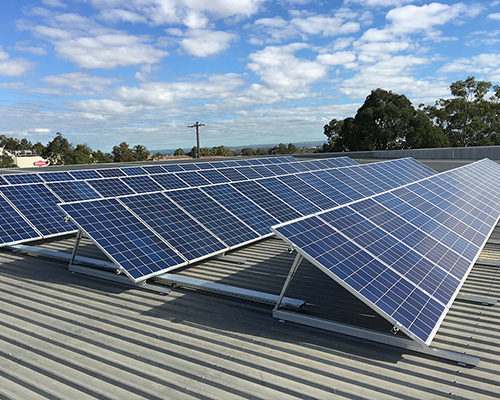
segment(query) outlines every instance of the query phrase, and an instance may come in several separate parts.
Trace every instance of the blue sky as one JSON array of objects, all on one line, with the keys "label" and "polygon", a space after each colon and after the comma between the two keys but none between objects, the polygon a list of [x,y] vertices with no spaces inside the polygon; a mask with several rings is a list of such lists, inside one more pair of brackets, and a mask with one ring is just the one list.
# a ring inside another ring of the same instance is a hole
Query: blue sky
[{"label": "blue sky", "polygon": [[405,95],[416,105],[449,96],[449,83],[472,76],[500,84],[500,2],[429,2],[405,0],[348,0],[342,1],[286,0],[2,0],[0,7],[0,134],[47,143],[59,131],[74,144],[85,143],[95,150],[109,151],[124,140],[131,145],[142,144],[151,150],[182,147],[191,148],[195,143],[194,130],[186,127],[196,121],[204,123],[201,133],[201,146],[268,144],[324,140],[323,126],[332,119],[353,116],[370,91],[379,87]]}]

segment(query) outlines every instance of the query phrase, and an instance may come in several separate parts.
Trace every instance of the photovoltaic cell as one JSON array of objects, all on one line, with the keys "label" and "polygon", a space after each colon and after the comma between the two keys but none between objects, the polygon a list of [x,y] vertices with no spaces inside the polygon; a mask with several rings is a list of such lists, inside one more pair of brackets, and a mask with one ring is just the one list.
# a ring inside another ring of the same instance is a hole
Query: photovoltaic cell
[{"label": "photovoltaic cell", "polygon": [[0,190],[4,195],[36,228],[44,237],[64,233],[72,232],[76,230],[75,224],[63,222],[64,215],[57,206],[59,199],[47,188],[42,184],[7,186],[0,187]]},{"label": "photovoltaic cell", "polygon": [[188,185],[183,181],[173,174],[163,173],[164,174],[159,174],[151,175],[150,177],[159,184],[166,190],[177,189],[188,187]]},{"label": "photovoltaic cell", "polygon": [[100,179],[101,175],[96,171],[98,170],[92,170],[87,170],[67,171],[72,176],[77,180],[96,179]]},{"label": "photovoltaic cell", "polygon": [[[489,160],[483,160],[457,169],[430,176],[418,182],[309,217],[273,228],[275,232],[312,262],[329,274],[338,282],[416,340],[429,345],[500,216],[500,194],[496,188],[500,183],[500,166]],[[432,171],[416,167],[417,174],[430,175]],[[402,161],[397,166],[415,166],[412,161]]]},{"label": "photovoltaic cell", "polygon": [[163,164],[162,167],[166,172],[181,172],[185,170],[181,168],[180,165],[176,164]]},{"label": "photovoltaic cell", "polygon": [[284,169],[283,169],[281,165],[269,165],[265,167],[276,175],[285,175],[289,173]]},{"label": "photovoltaic cell", "polygon": [[129,176],[144,175],[148,173],[144,168],[140,167],[126,167],[121,169],[125,174],[125,175]]},{"label": "photovoltaic cell", "polygon": [[132,176],[121,178],[119,179],[124,182],[137,193],[144,193],[148,192],[161,191],[165,189],[157,183],[149,176],[144,175],[142,176]]},{"label": "photovoltaic cell", "polygon": [[244,222],[262,236],[271,234],[270,227],[280,222],[278,220],[257,205],[230,185],[226,184],[220,185],[203,187],[202,190],[203,191],[212,197]]},{"label": "photovoltaic cell", "polygon": [[198,164],[190,163],[186,163],[184,164],[179,164],[180,168],[184,171],[195,171],[201,169],[196,165]]},{"label": "photovoltaic cell", "polygon": [[247,179],[252,180],[257,179],[262,177],[264,177],[260,174],[254,169],[250,167],[241,166],[243,167],[237,167],[238,172],[245,176]]},{"label": "photovoltaic cell", "polygon": [[9,184],[1,175],[0,178],[0,185],[7,185]]},{"label": "photovoltaic cell", "polygon": [[7,175],[3,175],[3,178],[11,185],[23,184],[30,183],[40,183],[44,181],[36,174],[5,174]]},{"label": "photovoltaic cell", "polygon": [[121,169],[117,168],[107,168],[105,169],[101,169],[97,170],[101,177],[107,178],[108,177],[119,177],[126,176],[126,175]]},{"label": "photovoltaic cell", "polygon": [[[322,193],[322,194],[338,204],[345,204],[353,200],[353,198],[349,192],[349,196],[343,193],[347,190],[351,191],[351,189],[342,184],[340,181],[336,182],[332,182],[333,177],[327,178],[331,184],[325,181],[311,172],[307,172],[295,175],[300,179]],[[359,193],[356,192],[360,199],[361,195]]]},{"label": "photovoltaic cell", "polygon": [[218,170],[218,171],[225,176],[231,181],[243,181],[248,179],[235,168],[222,168]]},{"label": "photovoltaic cell", "polygon": [[311,160],[307,160],[309,161],[301,161],[300,163],[304,168],[305,166],[308,170],[312,171],[324,169],[324,167],[323,166],[318,164]]},{"label": "photovoltaic cell", "polygon": [[45,173],[41,173],[37,174],[42,178],[42,180],[46,182],[65,181],[71,181],[75,179],[67,172],[47,172]]},{"label": "photovoltaic cell", "polygon": [[276,173],[273,172],[265,166],[257,166],[259,165],[250,167],[250,168],[259,174],[264,177],[271,177],[276,176]]},{"label": "photovoltaic cell", "polygon": [[64,182],[57,182],[47,183],[47,186],[64,202],[80,201],[85,200],[92,199],[96,199],[101,197],[95,190],[84,181],[68,181]]},{"label": "photovoltaic cell", "polygon": [[286,184],[291,187],[304,196],[322,210],[326,210],[335,207],[339,204],[310,185],[305,182],[305,181],[294,175],[288,175],[284,176],[277,177],[278,180]]},{"label": "photovoltaic cell", "polygon": [[230,247],[242,244],[259,238],[260,236],[254,231],[198,188],[170,191],[165,194],[186,211]]},{"label": "photovoltaic cell", "polygon": [[135,194],[135,192],[130,188],[122,181],[118,178],[110,178],[106,179],[101,179],[91,180],[85,181],[90,185],[100,194],[104,197],[115,197],[123,195]]},{"label": "photovoltaic cell", "polygon": [[302,215],[296,211],[283,201],[265,189],[255,181],[244,181],[242,182],[235,182],[231,184],[235,188],[281,222],[289,221],[300,216]]},{"label": "photovoltaic cell", "polygon": [[168,271],[188,263],[174,251],[146,225],[127,209],[116,199],[103,199],[77,203],[67,203],[59,205],[71,218],[115,263],[121,267],[130,278],[137,282],[159,273]]},{"label": "photovoltaic cell", "polygon": [[228,249],[224,244],[190,216],[179,208],[161,193],[154,193],[141,195],[123,197],[119,199],[130,209],[150,226],[155,231],[190,262],[196,260],[219,253]]},{"label": "photovoltaic cell", "polygon": [[32,239],[41,238],[40,234],[36,232],[10,204],[2,197],[0,197],[0,219],[2,222],[0,225],[0,245],[4,245],[11,244]]},{"label": "photovoltaic cell", "polygon": [[215,165],[214,167],[213,163],[205,162],[201,162],[196,165],[198,166],[200,170],[215,169]]},{"label": "photovoltaic cell", "polygon": [[157,174],[166,173],[167,171],[160,165],[149,165],[147,166],[140,167],[148,174]]},{"label": "photovoltaic cell", "polygon": [[214,170],[208,170],[198,171],[198,172],[201,176],[209,181],[214,184],[221,183],[226,183],[230,181],[227,177],[220,173],[220,170]]},{"label": "photovoltaic cell", "polygon": [[248,166],[253,164],[248,160],[237,160],[235,161],[238,166]]},{"label": "photovoltaic cell", "polygon": [[202,176],[197,172],[195,171],[188,171],[190,172],[186,172],[176,173],[176,176],[181,179],[189,185],[189,186],[194,187],[202,186],[211,184],[210,183],[210,181],[209,181]]}]

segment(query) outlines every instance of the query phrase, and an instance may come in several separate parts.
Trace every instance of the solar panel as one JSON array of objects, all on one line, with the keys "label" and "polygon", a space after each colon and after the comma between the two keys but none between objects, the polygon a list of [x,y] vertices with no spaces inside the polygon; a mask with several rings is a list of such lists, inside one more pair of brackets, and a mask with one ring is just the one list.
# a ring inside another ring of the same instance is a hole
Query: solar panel
[{"label": "solar panel", "polygon": [[84,181],[68,181],[64,182],[53,182],[45,184],[64,202],[79,201],[83,200],[94,199],[101,197],[97,192]]},{"label": "solar panel", "polygon": [[216,200],[223,206],[234,214],[262,236],[265,236],[271,234],[270,227],[280,222],[279,221],[230,185],[226,184],[222,185],[219,185],[203,187],[202,190]]},{"label": "solar panel", "polygon": [[162,167],[166,172],[181,172],[185,170],[181,168],[180,165],[176,164],[163,164]]},{"label": "solar panel", "polygon": [[[352,201],[353,197],[349,195],[344,194],[345,191],[351,191],[351,189],[345,185],[342,185],[340,181],[330,184],[326,182],[311,172],[307,172],[295,175],[300,179],[314,188],[338,204],[344,204]],[[329,181],[331,182],[334,178],[330,176]],[[358,193],[359,197],[362,196]]]},{"label": "solar panel", "polygon": [[247,166],[252,165],[250,161],[248,160],[237,160],[235,161],[238,166]]},{"label": "solar panel", "polygon": [[210,184],[210,181],[209,181],[202,176],[197,172],[195,171],[190,171],[188,172],[184,172],[176,173],[176,176],[181,179],[185,182],[190,186],[192,187],[196,187]]},{"label": "solar panel", "polygon": [[224,243],[230,247],[236,246],[260,238],[260,236],[254,231],[198,188],[192,188],[192,189],[169,191],[166,195],[207,228],[211,232],[221,239]]},{"label": "solar panel", "polygon": [[166,173],[167,171],[160,165],[150,165],[146,166],[142,166],[141,168],[148,174],[155,174]]},{"label": "solar panel", "polygon": [[132,189],[137,193],[144,193],[148,192],[161,191],[165,189],[157,183],[149,176],[142,176],[132,176],[121,178],[119,179],[124,182]]},{"label": "solar panel", "polygon": [[304,196],[310,201],[323,210],[329,209],[334,207],[339,204],[330,198],[319,191],[298,177],[294,175],[287,175],[283,176],[277,177],[278,180],[284,183],[293,188]]},{"label": "solar panel", "polygon": [[87,170],[69,171],[67,172],[77,180],[96,179],[100,179],[101,175],[96,171],[98,170],[92,170]]},{"label": "solar panel", "polygon": [[179,164],[180,168],[184,171],[192,171],[199,170],[199,167],[196,165],[198,164],[190,163],[187,163],[183,164]]},{"label": "solar panel", "polygon": [[219,170],[206,170],[198,171],[198,172],[201,176],[209,181],[214,184],[221,183],[226,183],[230,181],[229,179],[222,174],[221,174]]},{"label": "solar panel", "polygon": [[271,165],[275,163],[270,159],[268,158],[261,158],[256,160],[258,161],[260,165]]},{"label": "solar panel", "polygon": [[261,166],[255,166],[249,167],[253,170],[259,174],[264,177],[271,177],[276,176],[276,173],[273,172],[265,166]]},{"label": "solar panel", "polygon": [[135,194],[135,192],[130,188],[122,181],[118,178],[110,178],[106,179],[101,179],[91,180],[85,181],[90,185],[100,194],[104,197],[114,197],[131,194]]},{"label": "solar panel", "polygon": [[74,176],[73,178],[68,172],[44,172],[46,173],[41,173],[37,174],[42,178],[42,180],[46,182],[65,181],[70,181],[74,180]]},{"label": "solar panel", "polygon": [[249,159],[245,160],[250,164],[248,165],[262,165],[262,164],[259,159]]},{"label": "solar panel", "polygon": [[243,181],[248,179],[235,168],[223,168],[218,170],[218,171],[232,181]]},{"label": "solar panel", "polygon": [[[363,200],[274,228],[275,232],[307,258],[339,283],[414,339],[428,345],[432,340],[492,230],[500,218],[500,194],[497,189],[500,182],[500,166],[489,160],[483,160],[460,168],[426,178],[421,181]],[[432,172],[421,169],[422,173],[428,174]]]},{"label": "solar panel", "polygon": [[0,178],[0,185],[7,185],[9,184],[1,175]]},{"label": "solar panel", "polygon": [[254,169],[250,167],[241,166],[243,167],[238,167],[237,170],[240,174],[244,175],[246,178],[252,180],[264,177],[260,174]]},{"label": "solar panel", "polygon": [[282,157],[279,158],[283,159],[283,162],[288,163],[297,163],[298,161],[297,159],[292,156],[286,156]]},{"label": "solar panel", "polygon": [[5,174],[7,175],[3,175],[3,178],[11,185],[23,184],[30,183],[40,183],[44,181],[36,174]]},{"label": "solar panel", "polygon": [[197,164],[200,170],[213,169],[215,168],[213,164],[208,162],[202,162]]},{"label": "solar panel", "polygon": [[294,209],[304,215],[309,215],[322,210],[301,194],[276,178],[267,178],[258,180],[258,184],[261,185]]},{"label": "solar panel", "polygon": [[20,212],[44,237],[65,233],[74,232],[77,228],[71,223],[63,222],[64,215],[56,205],[60,200],[46,187],[42,184],[26,185],[6,186],[0,187],[0,190],[4,195]]},{"label": "solar panel", "polygon": [[159,184],[165,189],[167,190],[185,188],[189,186],[183,181],[173,174],[163,173],[164,174],[159,174],[151,175],[150,177]]},{"label": "solar panel", "polygon": [[170,200],[161,193],[148,194],[123,197],[119,199],[123,203],[158,233],[164,239],[190,262],[197,260],[228,250],[226,246],[189,215],[183,211]]},{"label": "solar panel", "polygon": [[311,160],[307,160],[309,161],[301,161],[300,164],[304,167],[311,171],[324,169],[323,166],[320,165]]},{"label": "solar panel", "polygon": [[322,171],[318,171],[314,173],[317,176],[328,182],[329,178],[328,179],[327,174],[329,174],[337,180],[348,186],[353,189],[359,193],[364,197],[370,196],[378,192],[382,191],[382,189],[377,187],[371,188],[374,185],[371,182],[359,175],[352,169],[347,169],[342,168],[338,169],[334,169]]},{"label": "solar panel", "polygon": [[296,163],[280,164],[280,167],[284,169],[289,173],[304,172],[309,171],[309,169],[301,164],[300,162],[294,162]]},{"label": "solar panel", "polygon": [[[289,173],[284,169],[283,169],[281,165],[269,165],[265,167],[276,175],[285,175]],[[295,172],[297,172],[296,170]]]},{"label": "solar panel", "polygon": [[346,166],[359,165],[357,162],[348,157],[339,157],[337,158],[328,158],[322,159],[323,164],[330,168],[334,168],[342,166]]},{"label": "solar panel", "polygon": [[262,208],[281,222],[288,221],[301,216],[301,214],[296,211],[283,201],[265,189],[255,181],[244,181],[240,182],[235,182],[230,184]]},{"label": "solar panel", "polygon": [[86,233],[109,258],[124,270],[131,279],[137,282],[159,273],[171,270],[187,264],[187,261],[180,256],[150,228],[116,199],[103,199],[77,203],[68,203],[60,204],[61,209],[70,216],[82,231]]},{"label": "solar panel", "polygon": [[126,175],[121,169],[117,168],[107,168],[105,169],[101,169],[97,170],[101,177],[105,178],[110,177],[119,177],[126,176]]},{"label": "solar panel", "polygon": [[40,234],[27,222],[24,219],[3,197],[0,197],[0,219],[2,222],[0,225],[0,245],[12,244],[23,241],[40,238]]},{"label": "solar panel", "polygon": [[231,161],[224,161],[221,163],[225,166],[223,167],[237,167],[240,165],[235,161],[229,160]]},{"label": "solar panel", "polygon": [[126,167],[120,169],[128,176],[143,175],[147,174],[146,170],[141,167]]}]

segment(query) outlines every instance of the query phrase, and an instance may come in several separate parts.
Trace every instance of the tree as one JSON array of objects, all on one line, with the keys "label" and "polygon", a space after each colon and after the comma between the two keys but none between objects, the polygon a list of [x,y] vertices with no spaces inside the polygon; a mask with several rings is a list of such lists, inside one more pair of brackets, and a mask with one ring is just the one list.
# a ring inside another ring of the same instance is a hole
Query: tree
[{"label": "tree", "polygon": [[[441,147],[447,145],[446,138],[439,128],[432,129],[432,124],[427,115],[416,110],[406,96],[384,90],[380,88],[372,91],[363,104],[358,110],[354,118],[347,118],[343,120],[333,120],[328,124],[324,126],[324,133],[328,139],[328,144],[323,147],[323,151],[356,151],[379,150],[413,148],[420,147]],[[426,129],[430,129],[429,133]]]},{"label": "tree", "polygon": [[133,151],[133,156],[135,161],[145,161],[149,159],[150,157],[150,153],[145,146],[139,144],[134,146]]},{"label": "tree", "polygon": [[41,142],[37,142],[32,146],[32,150],[33,154],[40,155],[43,151],[45,147]]},{"label": "tree", "polygon": [[158,152],[150,156],[150,160],[155,161],[157,161],[163,159],[164,156],[163,155],[161,152]]},{"label": "tree", "polygon": [[62,165],[66,164],[70,164],[73,158],[73,149],[71,145],[66,138],[64,138],[60,132],[57,132],[55,138],[47,144],[47,145],[40,153],[41,156],[49,161],[50,164]]},{"label": "tree", "polygon": [[241,149],[241,154],[244,156],[251,156],[256,155],[256,151],[252,148],[248,147]]},{"label": "tree", "polygon": [[500,99],[500,87],[485,81],[477,81],[473,76],[469,76],[465,81],[456,81],[450,85],[450,90],[453,97],[449,99],[438,99],[434,105],[423,108],[427,114],[437,126],[441,127],[446,133],[452,146],[463,147],[474,145],[486,145],[493,144],[497,141],[499,120],[498,103]]},{"label": "tree", "polygon": [[134,161],[134,157],[133,150],[129,148],[129,145],[125,142],[121,142],[118,146],[114,146],[112,150],[113,160],[115,162],[127,162]]},{"label": "tree", "polygon": [[294,145],[295,144],[289,143],[287,147],[287,153],[290,154],[295,154],[299,153],[299,149]]},{"label": "tree", "polygon": [[174,151],[174,156],[181,156],[186,154],[186,153],[182,148],[178,148],[178,149]]},{"label": "tree", "polygon": [[16,167],[16,165],[12,157],[7,153],[5,149],[2,149],[0,156],[0,168],[9,168]]},{"label": "tree", "polygon": [[77,144],[74,150],[73,150],[71,163],[74,164],[89,164],[93,162],[92,151],[92,150],[88,145],[84,144]]},{"label": "tree", "polygon": [[95,163],[109,163],[113,162],[113,157],[112,155],[108,153],[103,153],[101,150],[97,150],[92,153],[92,158]]},{"label": "tree", "polygon": [[228,151],[225,146],[221,145],[222,146],[214,147],[212,149],[212,154],[216,156],[227,156],[227,153]]}]

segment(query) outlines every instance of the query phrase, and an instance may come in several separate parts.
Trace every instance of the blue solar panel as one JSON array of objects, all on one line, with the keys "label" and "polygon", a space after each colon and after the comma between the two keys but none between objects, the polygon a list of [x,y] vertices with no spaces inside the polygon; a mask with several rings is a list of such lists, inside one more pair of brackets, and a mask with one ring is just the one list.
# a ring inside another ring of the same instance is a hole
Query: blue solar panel
[{"label": "blue solar panel", "polygon": [[249,159],[245,160],[250,164],[248,165],[262,165],[262,164],[259,159]]},{"label": "blue solar panel", "polygon": [[117,168],[107,168],[105,169],[101,169],[97,170],[101,177],[107,178],[108,177],[119,177],[126,176],[126,175],[121,169]]},{"label": "blue solar panel", "polygon": [[220,170],[214,170],[208,170],[198,171],[198,172],[201,176],[209,181],[214,184],[221,183],[226,183],[230,181],[227,177],[220,173]]},{"label": "blue solar panel", "polygon": [[237,171],[243,175],[248,179],[252,180],[264,177],[260,174],[254,169],[250,167],[246,167],[242,166],[244,167],[239,167],[238,166]]},{"label": "blue solar panel", "polygon": [[185,171],[177,164],[163,164],[162,167],[166,172],[180,172]]},{"label": "blue solar panel", "polygon": [[147,166],[142,166],[141,168],[148,174],[162,174],[168,172],[160,165],[149,165]]},{"label": "blue solar panel", "polygon": [[135,194],[136,193],[123,182],[118,178],[109,178],[107,179],[103,179],[89,180],[86,182],[90,185],[99,193],[104,197],[114,197],[131,194]]},{"label": "blue solar panel", "polygon": [[294,190],[284,183],[275,178],[268,178],[264,179],[261,179],[257,182],[294,209],[304,215],[309,215],[322,210],[305,197],[301,195],[299,191]]},{"label": "blue solar panel", "polygon": [[337,158],[330,158],[322,159],[323,165],[325,165],[329,168],[335,168],[343,166],[346,166],[359,165],[357,162],[348,157],[341,157]]},{"label": "blue solar panel", "polygon": [[228,250],[226,246],[189,215],[183,211],[161,193],[154,193],[141,195],[123,197],[119,200],[136,214],[164,239],[190,262]]},{"label": "blue solar panel", "polygon": [[162,174],[151,175],[151,178],[159,184],[166,190],[177,189],[188,187],[188,185],[183,181],[173,174],[164,173]]},{"label": "blue solar panel", "polygon": [[170,191],[165,194],[179,205],[214,234],[230,247],[236,246],[259,238],[260,236],[254,231],[198,188]]},{"label": "blue solar panel", "polygon": [[7,185],[9,184],[1,175],[0,178],[0,185]]},{"label": "blue solar panel", "polygon": [[203,187],[202,190],[208,194],[243,221],[262,236],[271,234],[270,227],[274,225],[280,222],[230,185],[225,184],[223,185],[219,185]]},{"label": "blue solar panel", "polygon": [[196,165],[198,164],[190,163],[186,163],[184,164],[179,164],[179,165],[183,171],[195,171],[201,169]]},{"label": "blue solar panel", "polygon": [[47,186],[64,202],[78,201],[91,199],[95,199],[101,197],[97,192],[84,181],[68,181],[66,182],[59,182],[47,183]]},{"label": "blue solar panel", "polygon": [[248,160],[237,160],[235,161],[238,166],[248,166],[253,164]]},{"label": "blue solar panel", "polygon": [[2,197],[0,197],[0,219],[2,222],[0,225],[0,245],[12,244],[18,242],[39,238],[41,237],[39,233],[35,231],[35,229],[25,221],[23,217]]},{"label": "blue solar panel", "polygon": [[100,174],[98,174],[97,170],[92,170],[87,170],[69,171],[68,173],[72,176],[77,180],[94,179],[98,179],[102,178]]},{"label": "blue solar panel", "polygon": [[270,159],[268,158],[260,158],[262,159],[257,159],[257,161],[258,161],[260,165],[271,165],[275,163]]},{"label": "blue solar panel", "polygon": [[223,167],[238,167],[239,165],[236,161],[232,161],[232,160],[230,161],[224,161],[221,163],[225,166]]},{"label": "blue solar panel", "polygon": [[280,163],[280,167],[286,170],[288,173],[305,172],[309,171],[309,169],[301,164],[300,162],[294,162],[296,163],[291,163],[285,164],[287,163],[281,164]]},{"label": "blue solar panel", "polygon": [[119,178],[124,182],[137,193],[144,193],[148,192],[161,191],[165,189],[157,183],[149,176],[128,176],[130,177]]},{"label": "blue solar panel", "polygon": [[[290,173],[286,171],[286,170],[282,168],[282,165],[269,165],[265,167],[276,175],[285,175]],[[296,170],[295,172],[297,172]]]},{"label": "blue solar panel", "polygon": [[197,172],[195,171],[190,171],[188,172],[184,172],[176,173],[176,176],[181,179],[185,182],[190,186],[192,187],[196,187],[210,184],[210,181],[209,181],[202,176]]},{"label": "blue solar panel", "polygon": [[304,196],[310,201],[323,210],[330,209],[340,204],[336,202],[298,177],[294,175],[287,175],[283,176],[277,177],[278,180],[286,184],[291,187]]},{"label": "blue solar panel", "polygon": [[301,161],[300,164],[304,167],[311,171],[324,169],[322,165],[320,165],[312,160],[307,160],[309,161]]},{"label": "blue solar panel", "polygon": [[[337,281],[416,340],[429,345],[442,321],[500,216],[500,194],[497,189],[500,182],[500,166],[488,160],[483,160],[442,174],[430,176],[421,181],[363,200],[274,228],[277,233],[317,266],[330,272]],[[418,174],[431,175],[431,170],[417,167]],[[393,165],[415,166],[412,161],[402,161]]]},{"label": "blue solar panel", "polygon": [[3,175],[3,177],[8,183],[12,185],[30,183],[40,183],[44,181],[36,174],[6,174],[8,175]]},{"label": "blue solar panel", "polygon": [[[350,192],[347,196],[344,192],[349,191],[353,191],[345,185],[342,185],[341,182],[333,182],[330,184],[326,182],[317,176],[312,172],[307,172],[295,175],[300,179],[314,188],[338,204],[344,204],[352,201],[353,197]],[[359,196],[358,198],[362,197],[360,193],[355,192]],[[328,179],[331,181],[334,178],[330,176]]]},{"label": "blue solar panel", "polygon": [[202,162],[197,164],[200,170],[213,169],[215,168],[213,164],[208,162]]},{"label": "blue solar panel", "polygon": [[39,173],[38,175],[46,182],[67,181],[71,181],[75,179],[67,172],[47,172],[45,173]]},{"label": "blue solar panel", "polygon": [[237,189],[243,194],[249,198],[266,211],[282,222],[289,221],[302,215],[292,208],[283,201],[265,189],[255,181],[244,181],[242,182],[235,182],[230,184]]},{"label": "blue solar panel", "polygon": [[329,174],[335,178],[335,183],[339,181],[353,189],[359,193],[364,197],[370,196],[378,192],[384,191],[378,187],[374,187],[373,188],[374,184],[361,176],[357,174],[353,168],[338,168],[322,171],[313,172],[314,174],[324,180],[328,183],[330,183],[329,179],[326,174]]},{"label": "blue solar panel", "polygon": [[108,256],[114,262],[121,267],[129,277],[135,281],[140,281],[159,273],[168,271],[187,264],[186,260],[180,256],[152,230],[116,199],[103,199],[77,203],[67,203],[59,205],[71,218]]},{"label": "blue solar panel", "polygon": [[120,169],[126,174],[124,175],[130,176],[143,175],[147,174],[146,170],[141,167],[126,167]]},{"label": "blue solar panel", "polygon": [[231,181],[243,181],[248,179],[235,168],[223,168],[218,170],[221,173],[225,176]]},{"label": "blue solar panel", "polygon": [[276,173],[273,172],[265,166],[252,166],[250,168],[259,174],[264,177],[271,177],[276,176]]},{"label": "blue solar panel", "polygon": [[42,184],[25,185],[7,186],[0,187],[0,190],[5,196],[26,218],[44,237],[64,233],[72,232],[76,230],[75,224],[63,222],[64,214],[57,207],[59,200],[49,189]]}]

